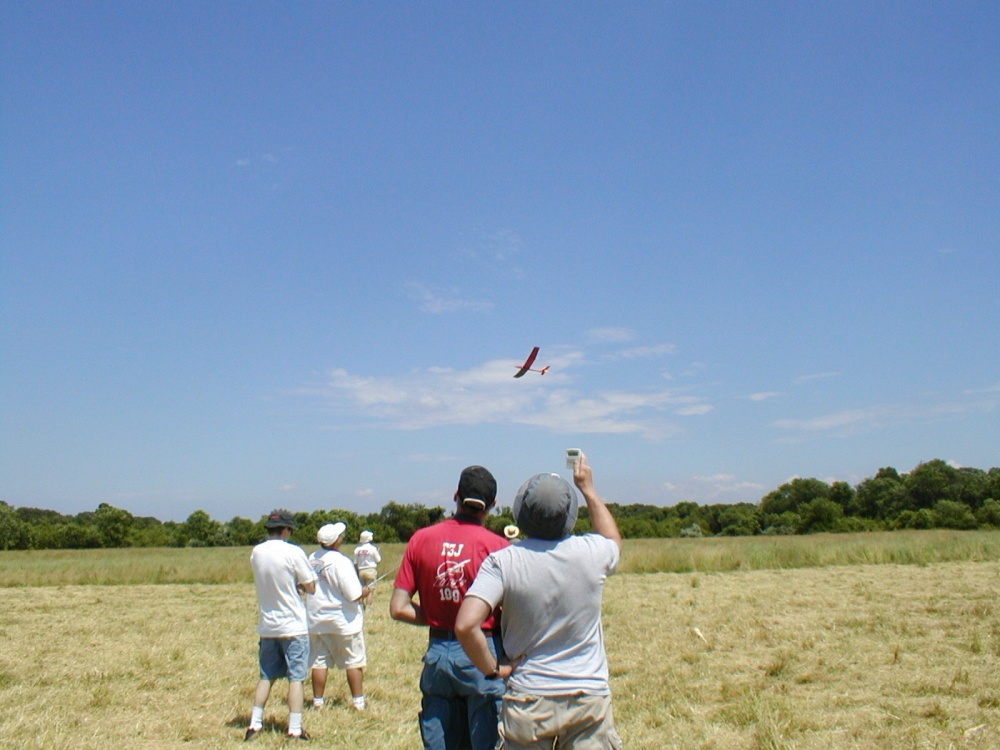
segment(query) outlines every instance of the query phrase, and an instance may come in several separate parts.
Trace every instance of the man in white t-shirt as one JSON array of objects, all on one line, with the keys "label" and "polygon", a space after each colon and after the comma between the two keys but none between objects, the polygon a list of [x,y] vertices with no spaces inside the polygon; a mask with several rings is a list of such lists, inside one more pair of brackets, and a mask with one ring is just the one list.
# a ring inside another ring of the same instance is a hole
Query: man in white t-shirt
[{"label": "man in white t-shirt", "polygon": [[[577,497],[572,485],[557,474],[537,474],[523,484],[514,500],[513,513],[520,531],[528,538],[493,553],[484,561],[459,610],[455,626],[457,636],[473,663],[489,678],[506,680],[501,716],[504,750],[533,750],[556,747],[578,750],[619,750],[624,746],[614,726],[608,668],[601,619],[602,585],[618,566],[622,542],[615,518],[594,489],[592,471],[582,452],[574,467],[574,482],[586,501],[595,534],[571,535],[577,518]],[[502,606],[502,643],[511,663],[500,664],[489,650],[479,626],[497,606]]]},{"label": "man in white t-shirt", "polygon": [[362,585],[352,560],[340,550],[346,528],[343,522],[323,525],[316,534],[321,547],[308,559],[317,576],[316,594],[308,599],[308,607],[314,708],[321,708],[325,703],[325,690],[330,666],[345,670],[348,684],[352,697],[352,710],[362,711],[367,708],[363,685],[363,672],[366,665],[366,652],[363,632],[364,610],[360,602],[370,589]]},{"label": "man in white t-shirt", "polygon": [[254,547],[250,556],[259,608],[259,652],[260,678],[255,692],[250,724],[244,737],[245,741],[255,740],[262,730],[264,709],[274,681],[285,676],[289,681],[288,696],[289,718],[287,734],[289,739],[309,740],[302,726],[302,714],[304,699],[304,682],[308,666],[309,652],[308,623],[303,593],[313,594],[316,587],[316,576],[304,551],[289,541],[296,524],[293,515],[288,510],[276,510],[271,513],[265,523],[270,538]]}]

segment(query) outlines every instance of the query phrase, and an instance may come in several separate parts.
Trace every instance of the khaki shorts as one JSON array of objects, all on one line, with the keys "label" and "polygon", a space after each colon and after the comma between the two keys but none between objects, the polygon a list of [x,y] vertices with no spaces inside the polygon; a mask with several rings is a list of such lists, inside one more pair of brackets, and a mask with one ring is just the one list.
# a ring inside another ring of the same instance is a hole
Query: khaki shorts
[{"label": "khaki shorts", "polygon": [[535,696],[509,691],[503,698],[501,718],[503,740],[502,747],[506,750],[552,750],[553,742],[558,740],[556,747],[577,750],[623,750],[624,745],[614,726],[611,699],[610,695]]},{"label": "khaki shorts", "polygon": [[377,568],[365,568],[358,571],[359,578],[362,584],[366,586],[366,585],[375,583],[377,576]]},{"label": "khaki shorts", "polygon": [[320,668],[353,669],[366,667],[366,652],[363,632],[350,635],[343,635],[330,633],[310,634],[310,650],[312,662],[311,668],[315,669]]}]

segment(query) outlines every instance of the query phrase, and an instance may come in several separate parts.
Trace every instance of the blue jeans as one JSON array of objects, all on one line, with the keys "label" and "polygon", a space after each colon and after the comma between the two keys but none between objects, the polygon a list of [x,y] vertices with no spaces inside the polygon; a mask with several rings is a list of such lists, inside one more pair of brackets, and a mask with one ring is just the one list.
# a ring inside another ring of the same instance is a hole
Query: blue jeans
[{"label": "blue jeans", "polygon": [[[497,679],[487,679],[468,657],[457,640],[432,639],[423,658],[424,665],[420,681],[422,708],[419,719],[421,734],[425,750],[494,750],[497,743],[500,706],[505,689],[504,681]],[[502,657],[503,653],[501,640],[498,634],[487,639],[491,652]]]}]

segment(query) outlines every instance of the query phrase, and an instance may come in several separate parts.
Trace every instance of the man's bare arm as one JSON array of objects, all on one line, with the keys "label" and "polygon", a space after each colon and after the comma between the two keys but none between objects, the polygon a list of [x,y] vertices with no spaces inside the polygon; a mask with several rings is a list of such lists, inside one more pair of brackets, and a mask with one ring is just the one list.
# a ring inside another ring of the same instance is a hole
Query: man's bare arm
[{"label": "man's bare arm", "polygon": [[395,620],[415,625],[427,625],[422,609],[419,605],[415,604],[410,593],[403,589],[398,588],[394,588],[390,601],[390,617]]},{"label": "man's bare arm", "polygon": [[574,481],[586,501],[593,530],[597,533],[616,542],[620,550],[623,545],[621,534],[614,518],[607,506],[597,493],[593,481],[593,472],[585,455],[582,451],[574,469]]}]

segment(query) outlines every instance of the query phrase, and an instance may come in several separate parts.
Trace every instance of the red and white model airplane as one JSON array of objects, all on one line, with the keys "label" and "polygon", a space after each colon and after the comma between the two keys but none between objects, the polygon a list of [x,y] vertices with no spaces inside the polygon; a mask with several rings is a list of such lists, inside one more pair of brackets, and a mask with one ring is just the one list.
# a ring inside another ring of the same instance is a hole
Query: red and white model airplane
[{"label": "red and white model airplane", "polygon": [[530,366],[534,363],[539,351],[539,347],[535,346],[524,363],[518,367],[518,372],[513,377],[518,379],[530,371],[537,372],[543,375],[551,368],[547,365],[540,369],[534,369]]}]

